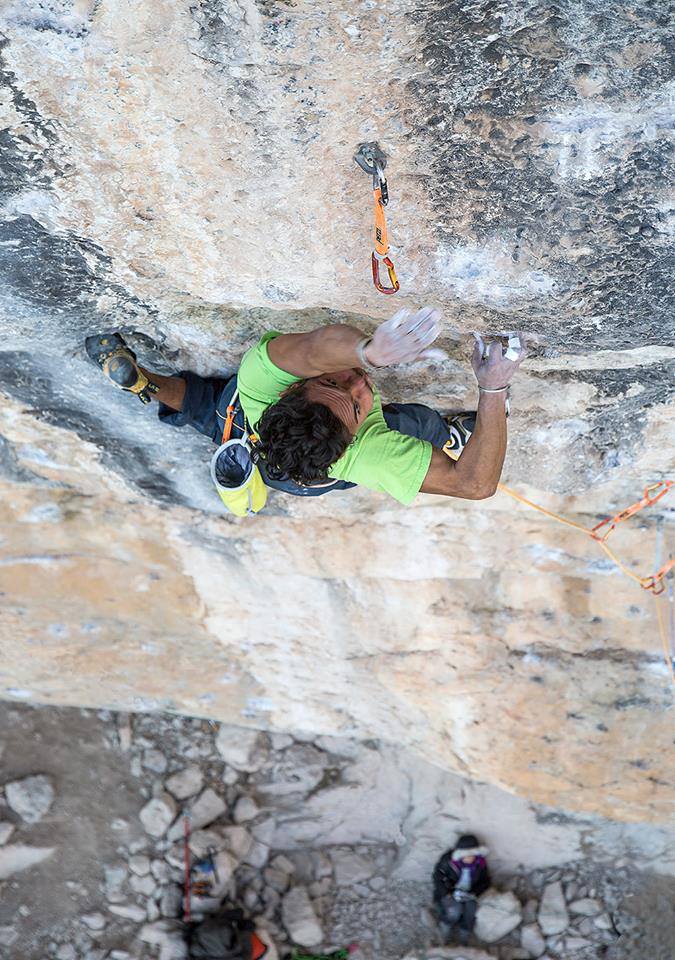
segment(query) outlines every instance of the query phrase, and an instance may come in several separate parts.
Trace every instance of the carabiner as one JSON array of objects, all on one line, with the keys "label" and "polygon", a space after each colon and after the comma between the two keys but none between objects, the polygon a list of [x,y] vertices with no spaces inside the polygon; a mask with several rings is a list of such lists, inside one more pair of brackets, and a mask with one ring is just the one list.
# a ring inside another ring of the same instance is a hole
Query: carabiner
[{"label": "carabiner", "polygon": [[[374,285],[379,292],[390,295],[396,293],[400,288],[400,284],[396,276],[394,264],[388,256],[380,257],[373,250],[372,257],[372,272]],[[392,286],[388,287],[383,286],[380,279],[380,263],[383,263],[387,268],[390,285]]]}]

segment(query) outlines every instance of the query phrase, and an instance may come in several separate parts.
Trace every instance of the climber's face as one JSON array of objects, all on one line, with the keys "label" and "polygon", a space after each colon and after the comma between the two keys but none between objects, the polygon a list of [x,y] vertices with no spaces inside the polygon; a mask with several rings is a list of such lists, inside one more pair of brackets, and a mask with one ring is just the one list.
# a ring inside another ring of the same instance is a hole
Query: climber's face
[{"label": "climber's face", "polygon": [[475,861],[476,857],[472,855],[470,856],[463,857],[461,861],[463,864],[470,865]]},{"label": "climber's face", "polygon": [[324,404],[341,420],[352,434],[356,434],[373,407],[373,393],[371,384],[365,372],[357,367],[312,378],[305,381],[305,396],[309,401]]}]

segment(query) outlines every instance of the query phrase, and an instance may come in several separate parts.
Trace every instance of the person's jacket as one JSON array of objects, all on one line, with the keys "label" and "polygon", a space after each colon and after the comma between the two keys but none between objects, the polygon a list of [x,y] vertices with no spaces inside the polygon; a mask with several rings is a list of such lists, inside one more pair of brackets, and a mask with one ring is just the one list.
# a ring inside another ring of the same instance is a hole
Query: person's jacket
[{"label": "person's jacket", "polygon": [[[434,900],[439,900],[443,897],[453,892],[461,874],[462,866],[461,861],[452,859],[452,850],[448,850],[438,861],[433,871]],[[490,885],[490,876],[485,857],[479,856],[468,867],[471,872],[471,882],[470,893],[477,897],[487,890]]]}]

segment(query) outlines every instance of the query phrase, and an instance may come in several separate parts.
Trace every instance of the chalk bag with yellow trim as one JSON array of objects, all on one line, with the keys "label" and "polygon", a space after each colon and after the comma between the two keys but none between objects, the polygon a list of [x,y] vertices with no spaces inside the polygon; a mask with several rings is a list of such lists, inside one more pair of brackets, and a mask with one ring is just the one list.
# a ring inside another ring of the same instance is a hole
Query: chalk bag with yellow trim
[{"label": "chalk bag with yellow trim", "polygon": [[212,479],[221,500],[228,511],[239,517],[255,514],[262,510],[267,500],[267,489],[259,469],[253,460],[251,442],[245,437],[228,440],[216,450],[211,460],[210,470]]}]

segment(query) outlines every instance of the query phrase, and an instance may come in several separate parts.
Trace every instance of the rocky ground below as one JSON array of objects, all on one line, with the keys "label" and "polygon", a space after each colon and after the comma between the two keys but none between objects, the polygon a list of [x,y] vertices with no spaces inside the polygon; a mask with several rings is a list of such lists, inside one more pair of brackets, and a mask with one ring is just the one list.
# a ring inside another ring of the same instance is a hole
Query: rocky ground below
[{"label": "rocky ground below", "polygon": [[[630,857],[600,864],[587,859],[529,872],[498,868],[494,888],[482,897],[475,939],[469,948],[445,945],[430,909],[430,883],[408,878],[400,868],[404,837],[383,843],[376,829],[356,843],[327,842],[316,817],[316,798],[334,796],[336,783],[349,787],[346,763],[356,746],[345,740],[261,733],[183,717],[26,707],[0,704],[2,773],[0,795],[0,957],[9,960],[177,960],[180,922],[184,907],[184,814],[189,815],[192,864],[204,863],[211,898],[191,897],[196,913],[224,899],[243,907],[273,940],[282,959],[299,947],[311,952],[358,944],[353,956],[359,960],[488,960],[592,960],[672,960],[675,940],[675,881],[638,870]],[[377,821],[377,802],[366,814]]]}]

